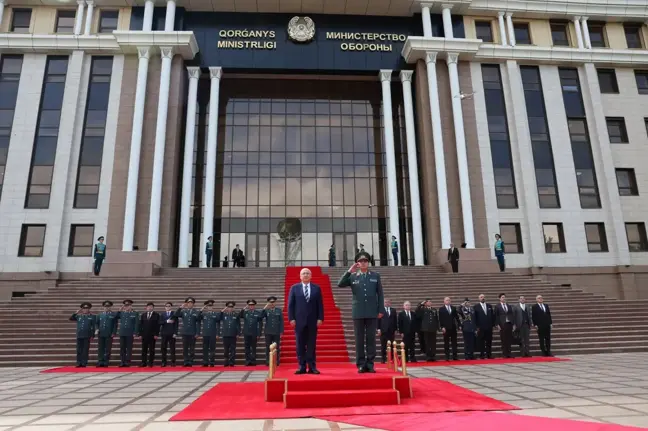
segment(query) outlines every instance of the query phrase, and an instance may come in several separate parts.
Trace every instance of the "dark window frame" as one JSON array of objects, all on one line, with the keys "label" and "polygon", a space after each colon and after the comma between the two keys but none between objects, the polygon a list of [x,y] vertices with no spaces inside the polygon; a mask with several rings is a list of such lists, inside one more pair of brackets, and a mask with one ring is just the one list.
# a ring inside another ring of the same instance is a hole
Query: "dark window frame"
[{"label": "dark window frame", "polygon": [[[499,223],[499,232],[505,244],[507,254],[524,254],[523,241],[521,231],[521,227],[520,223]],[[512,227],[515,233],[515,242],[510,241],[510,237],[504,234],[506,227]],[[515,243],[516,250],[512,247],[510,246]]]},{"label": "dark window frame", "polygon": [[[625,41],[628,49],[645,49],[644,44],[642,28],[643,25],[639,23],[624,23],[623,25]],[[628,39],[630,35],[631,39]]]},{"label": "dark window frame", "polygon": [[[23,224],[21,228],[21,233],[20,237],[18,253],[18,257],[42,257],[44,253],[44,248],[46,236],[46,224]],[[29,228],[43,228],[42,237],[42,243],[39,245],[35,245],[27,244],[27,240],[29,235]],[[36,254],[27,254],[25,253],[28,248],[40,248],[40,251]]]},{"label": "dark window frame", "polygon": [[[119,28],[119,9],[101,9],[99,12],[98,30],[96,31],[99,33],[111,33]],[[104,23],[104,19],[115,19],[115,26],[109,26]],[[111,16],[106,16],[110,14]],[[112,16],[113,14],[116,16]]]},{"label": "dark window frame", "polygon": [[[4,182],[4,179],[13,127],[19,87],[24,57],[21,55],[8,54],[0,56],[0,94],[5,94],[9,91],[15,91],[15,96],[12,101],[8,96],[0,102],[0,132],[0,197],[1,199]],[[14,61],[19,61],[20,63],[18,72],[10,71],[3,72],[8,64]],[[3,122],[12,117],[8,124]],[[5,87],[14,88],[10,90]]]},{"label": "dark window frame", "polygon": [[[588,252],[595,253],[600,253],[609,252],[609,248],[605,228],[605,224],[600,222],[586,222],[584,224],[586,241],[588,248]],[[598,241],[590,241],[588,234],[588,227],[594,227],[597,229]]]},{"label": "dark window frame", "polygon": [[[493,21],[479,20],[475,20],[475,31],[477,39],[481,39],[485,43],[494,43]],[[486,38],[480,37],[479,31],[480,27],[483,31],[488,27],[488,37]]]},{"label": "dark window frame", "polygon": [[[629,137],[628,135],[624,117],[606,117],[606,126],[608,133],[609,140],[611,144],[625,144],[629,143]],[[613,130],[611,128],[614,129],[614,128],[618,129],[618,134]],[[614,131],[613,135],[612,133]]]},{"label": "dark window frame", "polygon": [[[631,252],[644,252],[648,251],[648,238],[646,234],[646,228],[644,222],[626,222],[625,225],[626,234],[629,250]],[[639,242],[630,241],[628,229],[630,227],[637,227],[637,234],[639,237]],[[633,249],[633,244],[634,246],[635,249]]]},{"label": "dark window frame", "polygon": [[[73,34],[75,25],[76,17],[76,10],[72,9],[59,9],[57,11],[54,31],[58,34]],[[72,26],[64,25],[66,26],[61,26],[60,21],[61,18],[72,18]],[[61,31],[62,27],[66,31]]]},{"label": "dark window frame", "polygon": [[[556,46],[571,47],[571,42],[569,36],[569,26],[568,22],[556,21],[550,21],[550,29],[552,40],[552,45]],[[554,34],[563,33],[564,35],[564,39],[558,39],[554,38]]]},{"label": "dark window frame", "polygon": [[[606,37],[605,30],[605,26],[606,26],[604,22],[588,22],[588,28],[590,36],[590,41],[592,48],[608,48],[608,43]],[[597,37],[592,37],[598,35],[596,34],[600,34],[600,42]]]},{"label": "dark window frame", "polygon": [[[615,69],[597,68],[597,74],[600,90],[602,94],[618,94],[619,92],[618,82]],[[605,89],[603,83],[607,84],[605,78],[609,78],[608,79],[610,87]],[[601,79],[603,76],[603,80]]]},{"label": "dark window frame", "polygon": [[[542,223],[542,231],[544,240],[545,248],[545,253],[555,254],[556,253],[566,253],[566,245],[565,241],[563,223],[548,223]],[[558,242],[548,242],[547,240],[548,238],[545,232],[545,226],[555,226],[557,230],[558,238]],[[558,245],[558,251],[553,251],[554,245]]]},{"label": "dark window frame", "polygon": [[[70,235],[68,245],[68,257],[91,257],[93,253],[94,240],[94,236],[95,224],[72,224],[70,230]],[[79,244],[76,242],[77,238],[77,229],[81,228],[90,228],[93,230],[90,234],[90,244]],[[87,253],[82,254],[78,254],[76,249],[82,249],[87,247]]]},{"label": "dark window frame", "polygon": [[[15,33],[26,34],[30,32],[31,27],[31,23],[33,12],[32,8],[13,8],[12,11],[10,30],[11,33]],[[22,14],[28,14],[29,19],[26,26],[22,22],[20,26],[16,26],[16,16],[22,16]]]},{"label": "dark window frame", "polygon": [[[530,22],[513,22],[513,32],[515,36],[515,41],[516,45],[532,45],[533,43],[530,30]],[[523,38],[522,41],[518,37],[518,30],[522,31],[526,31],[526,38]]]},{"label": "dark window frame", "polygon": [[638,93],[644,95],[648,94],[648,70],[634,70],[635,77],[635,81],[637,88]]},{"label": "dark window frame", "polygon": [[[636,179],[635,170],[632,168],[615,168],[615,175],[617,182],[619,196],[639,196],[639,192],[637,183]],[[629,184],[629,186],[621,186],[619,174],[623,174],[627,175],[627,181]]]}]

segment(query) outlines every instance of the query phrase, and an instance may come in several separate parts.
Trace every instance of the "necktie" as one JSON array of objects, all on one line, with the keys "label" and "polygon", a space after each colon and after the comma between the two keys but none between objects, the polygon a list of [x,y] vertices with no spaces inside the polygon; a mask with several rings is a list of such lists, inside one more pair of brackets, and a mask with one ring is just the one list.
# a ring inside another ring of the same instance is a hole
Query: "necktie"
[{"label": "necktie", "polygon": [[410,313],[408,310],[407,313],[408,319],[410,319],[411,321]]},{"label": "necktie", "polygon": [[506,314],[507,312],[507,308],[506,304],[503,304],[503,307]]},{"label": "necktie", "polygon": [[451,311],[450,306],[446,306],[448,312],[450,315]]},{"label": "necktie", "polygon": [[389,308],[386,309],[388,317],[390,316],[390,312]]},{"label": "necktie", "polygon": [[541,307],[543,312],[545,312],[545,309],[543,304],[540,304]]},{"label": "necktie", "polygon": [[483,303],[481,304],[485,315],[486,313],[487,315],[487,309],[485,303]]},{"label": "necktie", "polygon": [[151,320],[150,319],[151,317],[151,312],[149,312],[148,315],[147,319]]},{"label": "necktie", "polygon": [[309,291],[309,287],[307,283],[305,286],[304,284],[304,293],[305,299],[308,303],[310,298]]}]

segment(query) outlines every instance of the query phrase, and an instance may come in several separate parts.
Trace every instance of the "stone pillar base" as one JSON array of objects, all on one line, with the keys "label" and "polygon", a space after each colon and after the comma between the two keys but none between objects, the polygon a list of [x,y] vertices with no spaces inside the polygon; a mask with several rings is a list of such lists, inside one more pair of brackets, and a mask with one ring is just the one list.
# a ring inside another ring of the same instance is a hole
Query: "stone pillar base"
[{"label": "stone pillar base", "polygon": [[[495,259],[492,258],[490,249],[486,248],[477,248],[473,249],[459,249],[460,256],[459,263],[459,273],[492,273],[499,272],[499,268]],[[437,264],[443,267],[446,272],[452,272],[451,266],[447,259],[448,249],[442,249],[436,252],[436,260]]]},{"label": "stone pillar base", "polygon": [[100,277],[144,277],[156,275],[168,260],[168,256],[160,251],[127,251],[109,250],[107,254],[107,258],[102,267]]}]

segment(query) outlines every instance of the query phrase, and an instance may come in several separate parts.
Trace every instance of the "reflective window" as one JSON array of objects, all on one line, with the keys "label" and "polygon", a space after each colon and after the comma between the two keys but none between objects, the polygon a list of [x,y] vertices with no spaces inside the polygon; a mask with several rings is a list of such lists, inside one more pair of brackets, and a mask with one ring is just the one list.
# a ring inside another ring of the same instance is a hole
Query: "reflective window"
[{"label": "reflective window", "polygon": [[648,94],[648,71],[642,70],[635,70],[635,78],[638,91],[639,94]]},{"label": "reflective window", "polygon": [[605,23],[598,23],[588,22],[588,28],[590,36],[590,43],[593,48],[603,48],[607,47],[607,44],[604,33]]},{"label": "reflective window", "polygon": [[637,23],[623,23],[624,30],[627,47],[631,49],[643,49],[642,30],[642,25]]},{"label": "reflective window", "polygon": [[74,30],[76,11],[74,10],[58,10],[57,13],[55,32],[58,33],[69,34],[73,34]]},{"label": "reflective window", "polygon": [[553,44],[555,46],[570,46],[570,43],[568,35],[568,24],[565,22],[551,22],[550,26]]},{"label": "reflective window", "polygon": [[586,239],[589,252],[608,252],[608,246],[605,229],[604,223],[585,223],[585,227]]},{"label": "reflective window", "polygon": [[23,257],[41,257],[43,254],[45,237],[46,225],[36,225],[22,224],[21,235],[19,245],[18,256]]},{"label": "reflective window", "polygon": [[30,27],[32,11],[31,9],[13,9],[12,11],[11,32],[16,33],[30,33]]},{"label": "reflective window", "polygon": [[83,257],[92,256],[94,241],[94,225],[75,224],[71,226],[68,252],[68,256]]},{"label": "reflective window", "polygon": [[566,248],[565,243],[562,223],[543,223],[542,226],[545,245],[545,253],[562,253],[566,252]]},{"label": "reflective window", "polygon": [[597,69],[598,80],[601,91],[601,93],[619,93],[619,90],[617,81],[615,71],[614,69]]},{"label": "reflective window", "polygon": [[514,23],[513,26],[516,45],[517,44],[531,45],[531,40],[529,28],[529,23]]},{"label": "reflective window", "polygon": [[493,38],[492,23],[491,21],[476,21],[475,24],[476,34],[476,38],[489,43],[493,42]]},{"label": "reflective window", "polygon": [[607,117],[606,120],[610,143],[628,143],[628,136],[625,124],[624,118],[618,117],[610,118],[612,117]]},{"label": "reflective window", "polygon": [[18,89],[23,59],[22,55],[2,55],[0,58],[0,197],[1,197],[4,180],[4,175],[7,163],[8,154],[15,109],[17,99]]},{"label": "reflective window", "polygon": [[630,252],[643,252],[648,251],[648,241],[646,233],[645,223],[641,222],[637,223],[625,223],[627,237],[629,249]]},{"label": "reflective window", "polygon": [[520,225],[519,223],[499,223],[499,232],[505,244],[506,254],[523,254],[523,246]]},{"label": "reflective window", "polygon": [[637,196],[639,195],[635,173],[634,169],[628,168],[619,168],[615,169],[619,193],[622,196]]},{"label": "reflective window", "polygon": [[101,10],[100,12],[98,33],[111,33],[118,28],[118,23],[119,11],[115,10]]}]

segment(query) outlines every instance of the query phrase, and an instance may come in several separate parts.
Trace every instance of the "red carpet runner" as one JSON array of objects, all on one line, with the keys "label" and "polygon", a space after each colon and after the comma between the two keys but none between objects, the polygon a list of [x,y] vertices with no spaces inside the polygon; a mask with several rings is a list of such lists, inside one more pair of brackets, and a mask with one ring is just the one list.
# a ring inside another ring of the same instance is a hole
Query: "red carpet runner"
[{"label": "red carpet runner", "polygon": [[[312,273],[311,283],[319,285],[322,292],[324,311],[324,322],[318,331],[316,358],[317,364],[336,362],[348,363],[349,360],[340,312],[335,303],[333,295],[331,281],[328,275],[324,274],[319,266],[309,267]],[[300,282],[299,273],[303,267],[287,267],[285,282],[285,306],[284,315],[285,331],[282,339],[281,364],[297,364],[295,334],[288,321],[288,299],[291,286]]]}]

